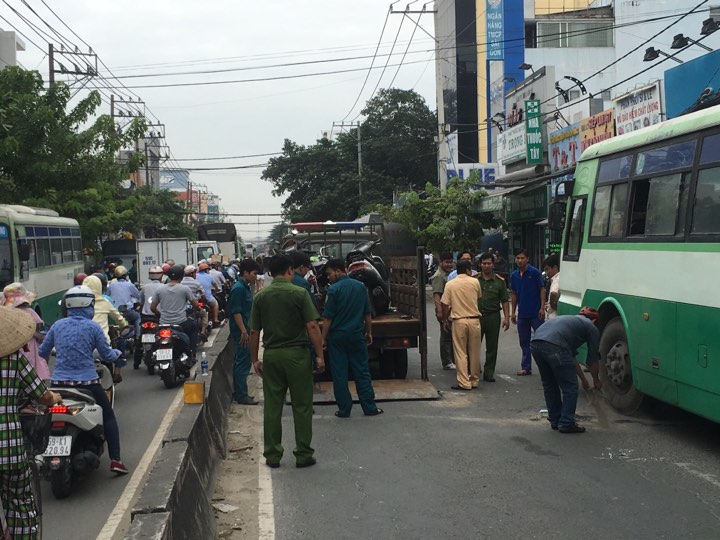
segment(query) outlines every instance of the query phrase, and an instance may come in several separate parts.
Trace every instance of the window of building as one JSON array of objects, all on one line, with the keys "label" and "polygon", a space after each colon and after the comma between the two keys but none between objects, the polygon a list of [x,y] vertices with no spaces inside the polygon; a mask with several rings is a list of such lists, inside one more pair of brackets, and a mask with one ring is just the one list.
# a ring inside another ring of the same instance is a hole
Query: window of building
[{"label": "window of building", "polygon": [[[538,48],[576,48],[599,47],[612,47],[614,43],[613,34],[613,26],[611,22],[569,21],[537,21],[536,40]],[[528,33],[526,28],[526,43]]]},{"label": "window of building", "polygon": [[691,232],[694,234],[720,234],[720,168],[713,168],[700,171],[698,177],[694,203],[693,208],[693,218]]}]

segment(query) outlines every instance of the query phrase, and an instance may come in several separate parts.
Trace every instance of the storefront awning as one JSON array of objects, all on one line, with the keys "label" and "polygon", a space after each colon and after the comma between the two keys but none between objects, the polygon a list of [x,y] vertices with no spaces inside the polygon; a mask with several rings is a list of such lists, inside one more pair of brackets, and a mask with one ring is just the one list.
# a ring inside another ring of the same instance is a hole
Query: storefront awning
[{"label": "storefront awning", "polygon": [[503,200],[505,196],[520,189],[525,186],[513,186],[515,187],[503,188],[498,188],[488,191],[488,196],[484,197],[480,199],[476,210],[479,212],[490,212],[501,211],[503,208]]}]

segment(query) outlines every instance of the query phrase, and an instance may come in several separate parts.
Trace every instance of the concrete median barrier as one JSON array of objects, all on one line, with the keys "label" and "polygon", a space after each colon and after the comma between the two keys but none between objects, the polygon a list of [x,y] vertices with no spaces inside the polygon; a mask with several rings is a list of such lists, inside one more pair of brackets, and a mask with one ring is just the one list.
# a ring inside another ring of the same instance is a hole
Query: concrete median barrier
[{"label": "concrete median barrier", "polygon": [[227,430],[229,405],[232,398],[232,370],[234,355],[234,343],[228,339],[229,333],[227,326],[221,329],[213,346],[205,350],[211,368],[206,387],[206,397],[203,405],[184,405],[165,437],[157,459],[140,496],[131,513],[131,528],[125,538],[129,540],[171,540],[216,538],[216,522],[211,502],[218,463],[227,456]]}]

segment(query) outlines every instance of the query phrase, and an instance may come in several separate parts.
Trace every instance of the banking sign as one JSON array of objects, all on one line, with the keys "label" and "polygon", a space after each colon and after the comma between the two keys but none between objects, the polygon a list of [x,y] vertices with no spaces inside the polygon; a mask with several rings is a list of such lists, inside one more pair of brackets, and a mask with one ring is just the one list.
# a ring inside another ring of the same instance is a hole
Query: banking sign
[{"label": "banking sign", "polygon": [[562,129],[549,133],[549,156],[552,173],[563,171],[567,169],[574,168],[580,155],[580,123],[576,122]]},{"label": "banking sign", "polygon": [[615,99],[614,113],[617,124],[617,134],[620,135],[641,129],[642,128],[662,122],[660,83],[659,81],[650,85],[643,87],[621,96]]},{"label": "banking sign", "polygon": [[504,26],[503,0],[486,0],[486,25],[487,45],[486,50],[487,60],[504,60]]}]

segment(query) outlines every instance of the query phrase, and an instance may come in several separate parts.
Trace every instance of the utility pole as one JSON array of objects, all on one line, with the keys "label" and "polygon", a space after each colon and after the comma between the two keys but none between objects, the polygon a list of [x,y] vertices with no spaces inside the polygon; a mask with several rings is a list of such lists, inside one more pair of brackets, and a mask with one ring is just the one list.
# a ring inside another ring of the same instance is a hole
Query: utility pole
[{"label": "utility pole", "polygon": [[[144,102],[139,98],[136,100],[119,98],[111,93],[110,107],[112,119],[127,119],[128,122],[135,118],[146,116],[144,110],[145,106]],[[135,142],[135,153],[140,153],[139,140]],[[118,131],[123,128],[127,123],[121,125],[118,122],[117,127]],[[138,170],[137,177],[137,185],[140,186],[140,174]],[[146,161],[145,182],[147,184],[147,163]]]},{"label": "utility pole", "polygon": [[363,193],[362,188],[362,153],[361,130],[361,121],[353,122],[346,122],[342,121],[340,122],[333,122],[333,128],[338,127],[342,129],[355,127],[357,131],[357,136],[354,138],[350,131],[347,132],[348,135],[356,140],[357,144],[358,160],[358,174],[359,178],[358,183],[358,193],[361,198]]},{"label": "utility pole", "polygon": [[[88,53],[83,53],[76,47],[74,51],[67,51],[62,44],[60,50],[56,49],[52,43],[48,43],[48,50],[49,72],[49,84],[55,83],[55,74],[72,75],[86,77],[90,78],[96,76],[98,72],[98,61],[97,56],[90,48]],[[65,66],[66,64],[72,66],[72,70]]]}]

